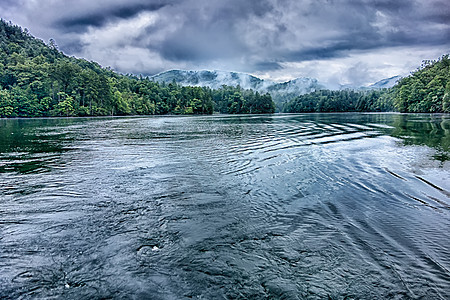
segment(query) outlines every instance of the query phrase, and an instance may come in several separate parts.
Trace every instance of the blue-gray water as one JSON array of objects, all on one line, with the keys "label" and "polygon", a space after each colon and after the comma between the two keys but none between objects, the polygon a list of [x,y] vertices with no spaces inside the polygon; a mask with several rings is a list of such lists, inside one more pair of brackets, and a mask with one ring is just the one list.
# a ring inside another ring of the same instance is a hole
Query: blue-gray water
[{"label": "blue-gray water", "polygon": [[252,299],[354,299],[450,299],[450,115],[354,114],[312,114],[305,115],[172,117],[0,120],[0,298],[25,299],[94,299],[101,298],[128,299],[225,299],[247,298]]}]

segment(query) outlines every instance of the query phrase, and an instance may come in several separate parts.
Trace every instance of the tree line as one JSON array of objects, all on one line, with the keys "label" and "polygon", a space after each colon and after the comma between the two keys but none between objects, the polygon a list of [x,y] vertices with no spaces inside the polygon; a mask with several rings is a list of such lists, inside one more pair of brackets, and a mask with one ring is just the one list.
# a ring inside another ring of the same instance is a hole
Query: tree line
[{"label": "tree line", "polygon": [[296,97],[296,98],[288,103],[284,108],[285,112],[297,113],[312,112],[376,112],[391,111],[394,109],[391,92],[386,89],[381,90],[361,91],[345,90],[339,91],[321,90]]},{"label": "tree line", "polygon": [[0,19],[0,117],[80,116],[131,115],[175,114],[211,114],[215,111],[223,113],[273,113],[275,107],[270,94],[262,94],[237,87],[224,86],[216,90],[205,87],[185,87],[172,83],[167,84],[154,82],[141,76],[125,75],[119,74],[94,62],[67,56],[60,52],[52,39],[48,45],[42,41],[31,36],[27,30]]}]

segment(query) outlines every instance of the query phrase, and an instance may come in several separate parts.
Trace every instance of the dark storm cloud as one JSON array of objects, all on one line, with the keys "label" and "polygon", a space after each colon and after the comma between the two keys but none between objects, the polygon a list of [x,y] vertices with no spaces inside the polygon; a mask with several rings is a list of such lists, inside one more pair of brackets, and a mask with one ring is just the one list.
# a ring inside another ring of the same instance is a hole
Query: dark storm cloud
[{"label": "dark storm cloud", "polygon": [[444,23],[449,24],[450,10],[450,6],[448,1],[446,0],[439,0],[434,2],[431,11],[427,14],[429,14],[428,19],[431,21],[438,23]]},{"label": "dark storm cloud", "polygon": [[135,16],[135,15],[144,11],[156,11],[169,4],[162,1],[155,1],[152,3],[132,3],[128,5],[122,5],[111,7],[107,7],[104,9],[96,11],[82,11],[79,16],[67,16],[54,22],[54,26],[59,27],[66,31],[72,31],[81,32],[86,31],[89,26],[100,27],[115,19],[126,19]]},{"label": "dark storm cloud", "polygon": [[0,0],[0,6],[5,7],[5,8],[9,6],[19,6],[23,5],[23,1],[9,0]]},{"label": "dark storm cloud", "polygon": [[[448,42],[449,32],[448,21],[450,17],[447,6],[443,6],[441,1],[418,2],[406,1],[292,1],[264,1],[252,2],[232,1],[225,3],[212,1],[205,10],[187,8],[181,4],[171,8],[170,13],[174,15],[184,15],[190,18],[175,32],[167,33],[166,38],[160,45],[147,45],[157,50],[166,59],[176,61],[198,61],[225,58],[232,56],[245,56],[251,53],[265,58],[269,61],[277,60],[281,63],[285,60],[308,60],[338,57],[346,55],[346,51],[375,49],[406,45],[434,45]],[[272,27],[266,32],[258,35],[258,25]],[[429,26],[434,23],[448,26],[437,31]],[[333,37],[321,36],[328,30],[337,32]],[[284,47],[285,43],[298,42],[298,47]],[[249,38],[243,40],[241,31],[249,31]],[[260,24],[254,25],[247,19],[260,19]],[[319,27],[317,33],[310,28]],[[305,41],[312,45],[302,46]],[[309,33],[302,35],[304,29]],[[263,65],[258,62],[258,68]],[[442,9],[435,9],[440,5]],[[293,7],[295,11],[288,11]],[[294,17],[288,15],[293,13]]]},{"label": "dark storm cloud", "polygon": [[267,62],[257,62],[253,64],[255,70],[260,71],[269,71],[278,70],[282,69],[282,67],[279,63],[266,61]]},{"label": "dark storm cloud", "polygon": [[394,1],[390,0],[371,0],[367,1],[354,1],[353,4],[356,5],[360,4],[361,5],[367,5],[375,7],[376,9],[380,9],[397,13],[404,9],[412,6],[413,1],[409,0],[398,0]]},{"label": "dark storm cloud", "polygon": [[[201,61],[219,58],[223,59],[230,58],[240,54],[240,50],[243,48],[239,41],[232,36],[223,35],[218,32],[213,32],[210,30],[206,30],[199,36],[193,28],[189,28],[168,36],[160,45],[148,45],[149,48],[157,50],[165,59],[176,61]],[[190,36],[188,40],[185,39],[186,36]],[[219,30],[223,32],[224,28]]]},{"label": "dark storm cloud", "polygon": [[[268,11],[270,6],[263,6],[264,1],[258,1],[258,4],[254,6],[238,1],[234,1],[233,5],[220,6],[216,5],[207,5],[200,10],[187,8],[184,8],[190,11],[186,14],[181,14],[177,7],[171,9],[169,13],[175,15],[182,15],[182,25],[174,31],[165,33],[165,39],[159,44],[153,44],[150,42],[147,46],[158,51],[164,58],[176,61],[185,60],[199,61],[220,58],[230,58],[238,56],[247,51],[246,47],[239,36],[239,31],[236,27],[237,20],[243,20],[250,15],[262,15],[264,11]],[[158,25],[162,31],[168,25],[165,21]]]},{"label": "dark storm cloud", "polygon": [[58,47],[64,49],[65,52],[70,53],[79,53],[83,51],[84,44],[79,42],[80,41],[75,41],[69,40],[68,42],[60,43],[59,42]]}]

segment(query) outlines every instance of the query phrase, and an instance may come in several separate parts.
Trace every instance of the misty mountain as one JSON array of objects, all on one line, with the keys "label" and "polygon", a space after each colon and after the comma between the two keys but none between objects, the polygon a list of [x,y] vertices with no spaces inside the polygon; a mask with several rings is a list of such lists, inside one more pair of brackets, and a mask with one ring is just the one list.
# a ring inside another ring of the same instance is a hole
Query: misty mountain
[{"label": "misty mountain", "polygon": [[244,73],[223,71],[213,70],[215,71],[204,70],[200,71],[176,70],[171,70],[149,77],[149,79],[156,82],[165,83],[175,82],[183,86],[205,86],[214,89],[220,88],[224,85],[237,87],[238,85],[244,89],[252,89],[261,93],[265,93],[269,92],[272,96],[294,94],[301,95],[313,92],[317,90],[325,89],[332,90],[361,90],[387,88],[392,88],[401,77],[397,76],[392,77],[381,80],[371,85],[362,87],[358,86],[348,85],[330,86],[320,82],[316,79],[307,77],[298,78],[285,82],[275,82],[270,80],[266,80]]},{"label": "misty mountain", "polygon": [[218,89],[225,85],[234,87],[239,86],[244,89],[251,89],[261,93],[270,93],[279,111],[283,110],[283,106],[290,101],[298,96],[325,89],[330,90],[366,90],[387,88],[391,88],[402,77],[396,76],[381,80],[371,85],[363,87],[358,87],[347,85],[341,85],[338,87],[334,87],[321,83],[315,78],[302,77],[285,82],[276,82],[259,78],[248,74],[236,72],[201,70],[203,71],[171,70],[149,77],[150,80],[161,83],[169,83],[174,82],[183,86],[194,86],[209,87],[213,89]]},{"label": "misty mountain", "polygon": [[183,86],[206,86],[216,90],[224,85],[231,86],[239,86],[244,89],[251,89],[263,93],[270,93],[276,104],[280,107],[285,103],[297,96],[313,92],[317,90],[328,88],[323,84],[319,83],[317,79],[304,77],[285,82],[280,83],[268,80],[264,80],[248,74],[235,72],[219,71],[210,71],[206,70],[200,71],[171,70],[153,76],[148,79],[161,83],[163,82],[168,83],[175,82]]},{"label": "misty mountain", "polygon": [[387,78],[379,81],[369,86],[370,89],[375,89],[390,88],[394,86],[402,77],[400,76],[392,76],[394,77]]},{"label": "misty mountain", "polygon": [[150,77],[150,80],[161,83],[163,82],[168,83],[175,82],[183,86],[206,86],[215,89],[221,88],[223,85],[232,86],[240,86],[245,89],[251,89],[259,91],[266,90],[268,86],[274,83],[263,80],[251,75],[242,73],[221,71],[206,71],[208,70],[198,71],[170,70]]},{"label": "misty mountain", "polygon": [[206,70],[198,71],[171,70],[150,77],[149,79],[153,81],[162,83],[163,82],[168,83],[175,82],[183,86],[206,86],[215,89],[220,88],[224,85],[231,86],[238,86],[238,85],[244,89],[252,89],[261,93],[282,93],[280,92],[302,94],[311,92],[317,89],[321,89],[328,88],[324,85],[319,83],[316,79],[304,77],[285,82],[280,83],[268,80],[261,79],[251,75],[243,73],[222,71],[210,71]]}]

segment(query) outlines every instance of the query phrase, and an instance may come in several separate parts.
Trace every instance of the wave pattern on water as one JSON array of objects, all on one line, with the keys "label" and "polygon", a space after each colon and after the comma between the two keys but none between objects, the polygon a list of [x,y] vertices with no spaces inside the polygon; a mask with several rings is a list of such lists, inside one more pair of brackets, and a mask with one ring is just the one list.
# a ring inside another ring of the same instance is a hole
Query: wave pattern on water
[{"label": "wave pattern on water", "polygon": [[[419,125],[413,125],[417,145],[410,145],[411,139],[401,139],[416,118],[404,121],[400,115],[374,114],[314,114],[308,115],[180,117],[53,120],[18,122],[16,127],[7,124],[0,152],[0,298],[129,298],[175,299],[204,298],[296,299],[389,298],[403,299],[416,298],[445,299],[450,297],[450,263],[448,243],[450,223],[449,162],[434,160],[435,154],[445,155],[446,132],[437,130],[443,142],[436,148],[425,147],[417,135]],[[444,127],[448,119],[426,121]],[[11,140],[11,133],[22,137],[21,141]]]}]

